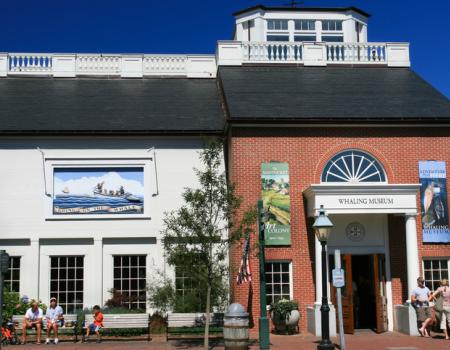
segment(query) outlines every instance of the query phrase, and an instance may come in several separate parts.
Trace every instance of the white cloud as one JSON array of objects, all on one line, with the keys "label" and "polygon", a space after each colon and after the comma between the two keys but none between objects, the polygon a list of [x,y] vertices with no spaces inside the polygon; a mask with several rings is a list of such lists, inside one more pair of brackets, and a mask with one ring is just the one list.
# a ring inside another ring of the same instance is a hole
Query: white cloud
[{"label": "white cloud", "polygon": [[69,191],[69,194],[80,195],[85,195],[89,196],[93,195],[93,191],[97,184],[104,181],[103,189],[118,191],[121,185],[124,187],[125,192],[129,192],[135,195],[144,196],[144,186],[139,182],[135,180],[123,179],[118,172],[109,172],[102,176],[98,177],[83,177],[79,179],[63,181],[55,176],[54,181],[54,194],[57,195],[64,194],[63,191],[66,187]]}]

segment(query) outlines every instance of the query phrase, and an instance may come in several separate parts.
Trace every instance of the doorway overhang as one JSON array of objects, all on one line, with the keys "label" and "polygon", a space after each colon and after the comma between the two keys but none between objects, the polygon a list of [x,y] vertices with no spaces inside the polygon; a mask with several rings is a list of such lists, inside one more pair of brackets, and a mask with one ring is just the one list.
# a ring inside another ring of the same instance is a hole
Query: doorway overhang
[{"label": "doorway overhang", "polygon": [[313,184],[304,191],[304,195],[306,199],[307,216],[312,217],[316,216],[321,205],[324,207],[328,214],[376,214],[417,214],[417,193],[421,184],[349,184],[333,184],[325,183],[323,184]]}]

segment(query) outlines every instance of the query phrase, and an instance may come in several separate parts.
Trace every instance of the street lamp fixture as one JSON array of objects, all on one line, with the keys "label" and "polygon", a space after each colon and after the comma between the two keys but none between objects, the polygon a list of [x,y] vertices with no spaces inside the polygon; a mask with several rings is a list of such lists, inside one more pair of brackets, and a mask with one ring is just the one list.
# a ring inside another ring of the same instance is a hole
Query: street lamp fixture
[{"label": "street lamp fixture", "polygon": [[317,348],[319,350],[330,350],[335,349],[335,345],[331,342],[329,334],[329,313],[330,309],[328,304],[327,289],[327,267],[326,246],[331,230],[334,226],[326,214],[322,204],[319,210],[319,214],[314,223],[313,226],[316,235],[322,246],[321,256],[322,260],[322,302],[320,310],[321,310],[321,332],[322,338]]}]

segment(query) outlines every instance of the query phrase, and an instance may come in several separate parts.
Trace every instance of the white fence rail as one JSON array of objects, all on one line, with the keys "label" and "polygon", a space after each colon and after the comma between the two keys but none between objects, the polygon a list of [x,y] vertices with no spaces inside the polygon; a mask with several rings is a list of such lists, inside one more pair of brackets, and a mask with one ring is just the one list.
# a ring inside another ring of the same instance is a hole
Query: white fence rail
[{"label": "white fence rail", "polygon": [[236,65],[256,63],[278,63],[282,64],[287,63],[291,63],[302,64],[312,66],[324,66],[332,64],[371,65],[381,65],[410,67],[409,52],[409,43],[349,43],[327,42],[250,42],[228,41],[218,41],[217,56],[218,65]]},{"label": "white fence rail", "polygon": [[0,77],[11,76],[33,76],[37,75],[59,77],[96,76],[138,78],[149,76],[175,76],[199,78],[215,78],[217,69],[215,55],[131,55],[109,54],[53,54],[31,53],[0,53]]}]

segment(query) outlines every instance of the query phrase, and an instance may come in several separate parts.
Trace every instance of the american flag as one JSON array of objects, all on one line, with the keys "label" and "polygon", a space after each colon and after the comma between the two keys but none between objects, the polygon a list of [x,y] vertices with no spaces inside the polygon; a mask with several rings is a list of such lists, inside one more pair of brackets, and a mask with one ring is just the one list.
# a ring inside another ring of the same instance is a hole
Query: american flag
[{"label": "american flag", "polygon": [[250,242],[250,237],[248,237],[245,243],[242,257],[240,266],[238,274],[236,278],[236,281],[238,285],[243,283],[250,282],[252,281],[252,277],[251,268],[249,260]]}]

